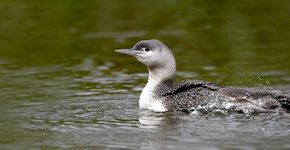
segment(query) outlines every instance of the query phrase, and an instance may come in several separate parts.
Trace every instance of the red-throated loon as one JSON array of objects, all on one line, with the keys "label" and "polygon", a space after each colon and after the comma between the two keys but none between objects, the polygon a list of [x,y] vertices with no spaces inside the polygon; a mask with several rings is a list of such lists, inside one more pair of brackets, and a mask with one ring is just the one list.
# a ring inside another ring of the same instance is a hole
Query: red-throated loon
[{"label": "red-throated loon", "polygon": [[173,84],[176,72],[176,64],[174,56],[169,48],[158,40],[152,39],[154,40],[142,40],[135,44],[133,48],[129,49],[117,49],[116,52],[133,56],[137,58],[137,60],[146,65],[149,71],[148,81],[141,94],[139,100],[139,107],[142,109],[147,109],[159,112],[178,110],[186,111],[195,110],[211,111],[216,110],[220,110],[228,112],[240,112],[248,114],[266,112],[270,112],[278,108],[283,109],[289,112],[290,110],[290,95],[272,91],[256,89],[235,88],[227,87],[223,87],[216,84],[197,80],[183,81],[180,83],[175,85]]}]

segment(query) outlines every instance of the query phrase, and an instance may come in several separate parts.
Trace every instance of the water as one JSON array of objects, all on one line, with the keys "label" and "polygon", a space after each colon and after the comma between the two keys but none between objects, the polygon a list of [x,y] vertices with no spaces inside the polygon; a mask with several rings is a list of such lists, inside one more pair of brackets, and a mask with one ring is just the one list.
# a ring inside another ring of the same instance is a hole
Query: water
[{"label": "water", "polygon": [[0,5],[0,110],[0,149],[189,149],[289,149],[290,130],[289,115],[281,113],[265,114],[250,116],[235,114],[224,115],[218,114],[211,114],[198,116],[185,114],[181,112],[157,113],[138,109],[138,97],[146,82],[147,72],[144,66],[131,58],[114,53],[114,49],[130,47],[136,42],[142,39],[156,38],[162,41],[172,49],[176,57],[178,68],[177,80],[188,79],[199,79],[217,82],[221,84],[242,87],[256,87],[286,91],[290,91],[290,44],[290,24],[289,11],[290,5],[288,1],[273,2],[269,0],[261,2],[257,1],[174,1],[125,1],[121,3],[110,1],[49,1],[1,0]]}]

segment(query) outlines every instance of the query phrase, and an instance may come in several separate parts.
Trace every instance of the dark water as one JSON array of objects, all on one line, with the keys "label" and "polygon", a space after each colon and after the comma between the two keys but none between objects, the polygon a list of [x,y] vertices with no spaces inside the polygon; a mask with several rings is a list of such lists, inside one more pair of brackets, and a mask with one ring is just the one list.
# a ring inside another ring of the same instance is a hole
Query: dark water
[{"label": "dark water", "polygon": [[69,0],[58,1],[18,0],[0,0],[0,102],[0,149],[189,149],[290,149],[290,120],[287,114],[279,113],[248,116],[236,114],[228,115],[210,115],[197,116],[184,114],[179,112],[157,113],[138,109],[138,97],[146,81],[147,73],[145,67],[132,58],[115,54],[113,49],[130,47],[139,40],[155,38],[161,40],[172,49],[176,57],[179,71],[178,80],[186,78],[214,81],[224,85],[244,87],[256,87],[286,91],[290,91],[290,1],[284,1],[219,1],[200,0],[190,1],[129,1],[89,0],[85,1]]}]

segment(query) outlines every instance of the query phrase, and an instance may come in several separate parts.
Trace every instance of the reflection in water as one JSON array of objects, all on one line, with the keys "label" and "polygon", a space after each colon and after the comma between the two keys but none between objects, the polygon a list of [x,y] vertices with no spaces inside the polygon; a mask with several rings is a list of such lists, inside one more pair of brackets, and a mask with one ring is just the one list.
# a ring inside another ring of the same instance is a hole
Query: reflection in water
[{"label": "reflection in water", "polygon": [[[275,138],[281,140],[272,142],[271,148],[283,147],[287,147],[285,139],[289,139],[289,116],[282,114],[274,114],[271,116],[259,116],[251,118],[235,115],[231,116],[214,114],[206,115],[190,115],[180,112],[156,113],[144,110],[139,110],[138,105],[138,98],[141,91],[146,80],[147,74],[143,73],[109,72],[114,68],[115,64],[111,62],[106,62],[101,65],[95,65],[91,57],[86,57],[78,64],[66,67],[59,65],[43,68],[32,67],[20,69],[10,68],[3,66],[1,68],[2,79],[0,79],[2,84],[1,98],[14,99],[14,101],[3,101],[2,110],[4,112],[1,117],[6,124],[2,124],[1,128],[8,131],[4,135],[10,135],[9,139],[16,139],[12,135],[18,134],[17,138],[24,140],[27,143],[28,147],[23,147],[20,143],[19,148],[28,148],[33,143],[33,148],[39,145],[50,148],[63,148],[88,147],[100,148],[107,147],[111,148],[122,147],[126,149],[175,149],[179,147],[187,148],[193,146],[197,148],[248,148],[267,143]],[[181,78],[198,78],[199,74],[195,72],[192,73],[183,71],[177,75]],[[240,146],[236,141],[253,143],[248,147]],[[280,76],[288,76],[285,74],[277,74]],[[290,90],[286,88],[281,86],[283,90]],[[12,97],[11,93],[18,93]],[[27,134],[32,137],[27,139]],[[213,69],[207,72],[217,71]],[[7,145],[8,148],[13,145]]]},{"label": "reflection in water", "polygon": [[181,117],[187,114],[184,114],[180,112],[174,112],[160,113],[156,113],[151,111],[145,110],[139,112],[139,120],[140,126],[138,127],[142,128],[155,129],[162,130],[162,128],[166,126],[170,126],[172,125],[174,126],[180,123],[180,121],[181,121],[179,117]]},{"label": "reflection in water", "polygon": [[[146,81],[147,73],[141,73],[111,72],[116,64],[112,62],[106,62],[100,65],[96,65],[94,60],[90,57],[86,57],[78,64],[71,66],[54,65],[49,67],[32,67],[22,68],[1,66],[2,73],[1,84],[2,88],[0,92],[2,99],[13,99],[13,101],[3,101],[1,117],[4,123],[0,127],[6,131],[3,135],[11,135],[5,138],[23,140],[27,146],[19,144],[18,147],[24,149],[41,145],[48,148],[63,148],[88,147],[101,148],[105,147],[112,148],[121,147],[127,149],[175,149],[179,147],[187,148],[193,146],[199,148],[215,148],[217,147],[228,148],[223,146],[227,144],[229,148],[249,148],[235,144],[236,141],[243,142],[251,142],[253,148],[257,145],[264,144],[274,139],[280,139],[280,141],[273,142],[272,148],[283,147],[288,147],[284,139],[289,139],[289,122],[289,116],[282,114],[273,114],[273,116],[259,116],[251,118],[242,117],[238,118],[238,115],[229,116],[216,114],[204,115],[190,115],[180,112],[156,113],[144,110],[139,110],[138,105],[138,97]],[[190,72],[182,71],[177,75],[181,78],[198,78],[199,74],[196,72]],[[289,88],[280,86],[283,90],[289,90]],[[287,74],[279,74],[277,75],[287,77]],[[8,144],[7,147],[14,146],[16,144]],[[217,71],[209,69],[207,72]],[[15,93],[14,97],[11,93]]]},{"label": "reflection in water", "polygon": [[224,115],[211,114],[203,115],[190,115],[178,112],[162,113],[154,113],[138,109],[138,98],[141,91],[146,82],[147,73],[142,65],[129,58],[120,57],[114,53],[114,49],[122,47],[129,47],[138,40],[155,38],[161,40],[172,49],[176,57],[179,71],[177,75],[178,80],[185,79],[199,79],[217,82],[223,85],[265,87],[269,86],[285,91],[290,91],[290,77],[289,73],[290,59],[289,42],[290,37],[289,2],[283,1],[279,2],[268,0],[262,2],[256,1],[179,1],[175,0],[167,1],[125,1],[121,3],[111,2],[107,0],[69,1],[45,1],[33,0],[27,1],[1,1],[0,10],[0,130],[0,149],[114,149],[118,148],[129,149],[289,149],[290,127],[289,115],[276,113],[256,116]]},{"label": "reflection in water", "polygon": [[158,127],[161,123],[164,118],[160,117],[152,116],[143,116],[142,114],[139,118],[140,128],[158,128]]}]

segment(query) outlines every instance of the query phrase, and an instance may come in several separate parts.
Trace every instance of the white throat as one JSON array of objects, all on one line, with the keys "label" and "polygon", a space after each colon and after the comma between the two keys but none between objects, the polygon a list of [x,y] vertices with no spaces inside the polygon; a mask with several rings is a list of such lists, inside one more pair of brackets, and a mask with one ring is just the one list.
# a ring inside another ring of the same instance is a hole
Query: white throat
[{"label": "white throat", "polygon": [[163,69],[157,71],[157,72],[150,70],[149,69],[149,74],[148,81],[141,94],[139,100],[139,107],[142,109],[147,109],[152,110],[158,112],[163,112],[167,111],[167,109],[164,104],[162,99],[160,97],[156,97],[154,90],[158,87],[156,86],[160,86],[165,79],[170,79],[174,78],[175,74],[175,67],[174,65],[174,70],[169,70],[170,72],[167,71],[168,69],[163,70]]},{"label": "white throat", "polygon": [[139,107],[142,109],[147,109],[152,110],[158,112],[163,112],[167,111],[166,107],[162,104],[162,100],[156,98],[154,94],[154,89],[161,83],[160,79],[154,78],[153,78],[149,76],[149,77],[148,81],[146,85],[142,91],[142,92],[139,99]]}]

